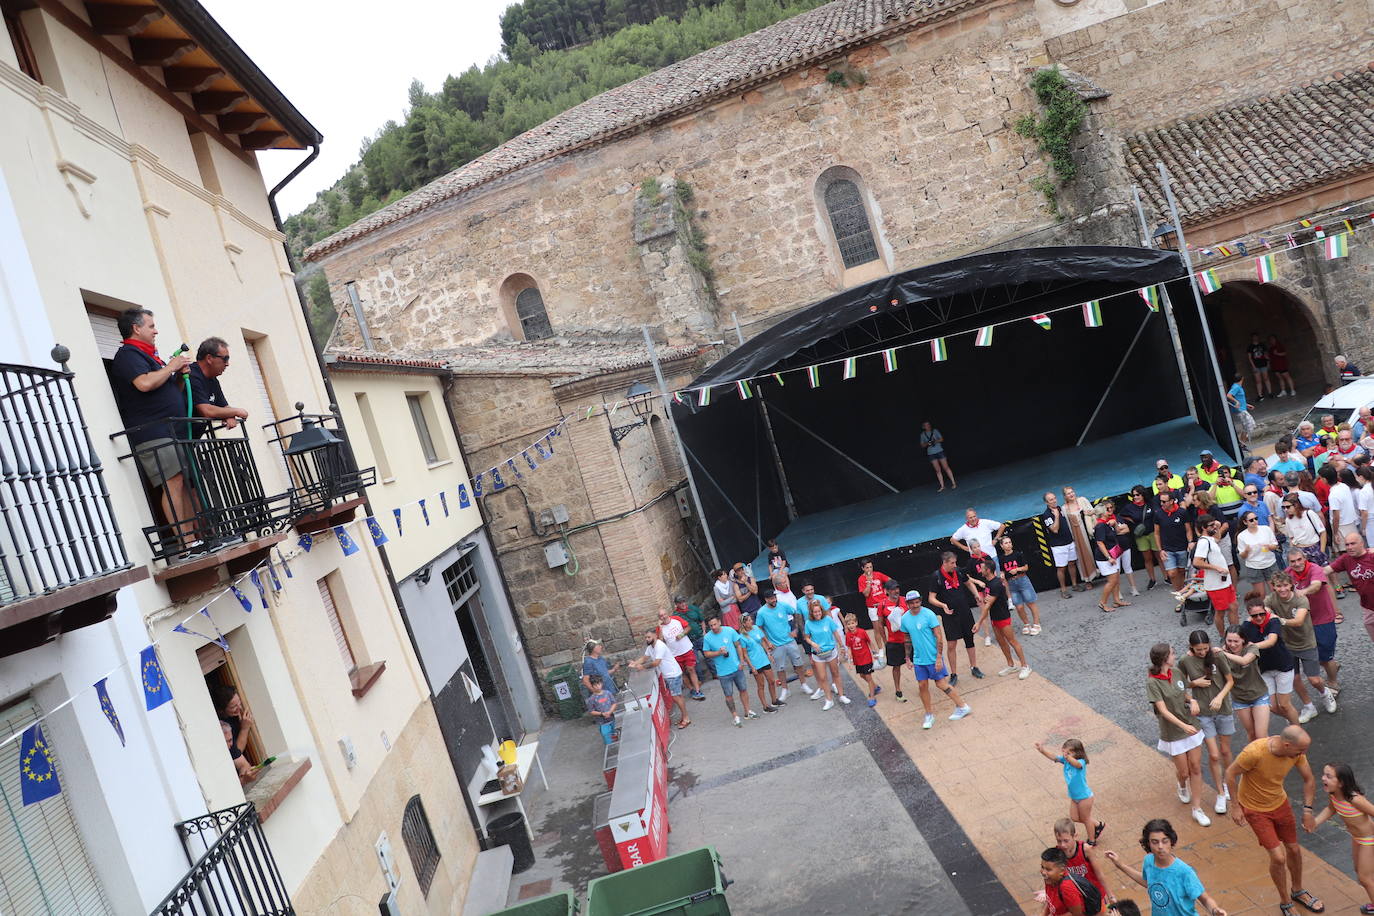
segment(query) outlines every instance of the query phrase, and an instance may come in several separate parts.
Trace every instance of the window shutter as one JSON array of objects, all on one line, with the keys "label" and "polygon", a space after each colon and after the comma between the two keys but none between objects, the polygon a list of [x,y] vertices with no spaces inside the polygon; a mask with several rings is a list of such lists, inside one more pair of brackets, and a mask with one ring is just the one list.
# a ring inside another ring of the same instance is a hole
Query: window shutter
[{"label": "window shutter", "polygon": [[111,360],[122,343],[123,338],[119,335],[117,318],[92,312],[88,316],[91,327],[102,360]]},{"label": "window shutter", "polygon": [[[261,419],[254,424],[260,428],[267,424],[275,423],[279,419],[276,414],[269,393],[255,343],[251,341],[245,341],[245,350],[253,375],[261,406]],[[273,454],[273,460],[279,467],[287,484],[293,483],[281,447],[284,443],[270,442],[269,447]],[[280,427],[272,426],[267,429],[267,439],[275,439],[280,433]]]},{"label": "window shutter", "polygon": [[[69,807],[70,786],[61,767],[61,747],[53,748],[63,792],[26,808],[22,804],[18,740],[0,751],[0,795],[4,795],[0,812],[0,911],[9,916],[40,916],[47,913],[81,915],[111,913],[94,872]],[[40,713],[31,699],[0,711],[0,734],[7,735],[30,726]],[[51,731],[45,727],[47,738],[52,739]]]},{"label": "window shutter", "polygon": [[319,579],[318,586],[321,600],[332,629],[337,646],[346,668],[350,672],[356,670],[357,664],[337,610],[327,579]]}]

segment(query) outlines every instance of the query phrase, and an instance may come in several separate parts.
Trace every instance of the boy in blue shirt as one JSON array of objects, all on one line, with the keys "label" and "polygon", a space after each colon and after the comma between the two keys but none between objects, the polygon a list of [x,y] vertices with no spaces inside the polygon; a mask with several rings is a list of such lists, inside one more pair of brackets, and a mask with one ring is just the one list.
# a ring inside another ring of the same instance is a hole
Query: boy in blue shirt
[{"label": "boy in blue shirt", "polygon": [[944,635],[941,621],[931,609],[923,606],[920,593],[913,590],[906,593],[907,609],[898,627],[908,636],[911,648],[910,664],[917,679],[920,698],[925,712],[922,729],[932,729],[935,720],[929,685],[931,681],[955,703],[955,711],[949,718],[957,721],[972,713],[971,706],[964,704],[956,690],[948,682],[948,672],[940,660],[944,653]]},{"label": "boy in blue shirt", "polygon": [[758,714],[750,710],[745,670],[754,671],[744,650],[741,637],[735,629],[721,625],[720,616],[712,615],[707,622],[709,630],[703,637],[703,655],[712,661],[724,695],[725,702],[732,716],[736,727],[742,727],[741,717],[737,714],[733,697],[738,690],[746,718],[756,718]]},{"label": "boy in blue shirt", "polygon": [[1152,819],[1143,827],[1140,845],[1148,853],[1139,871],[1123,863],[1116,852],[1110,850],[1104,854],[1116,867],[1139,885],[1149,891],[1152,907],[1152,916],[1197,916],[1196,903],[1201,902],[1211,916],[1226,916],[1226,911],[1208,894],[1194,869],[1176,857],[1173,850],[1177,842],[1177,834],[1168,819]]},{"label": "boy in blue shirt", "polygon": [[603,676],[594,674],[588,677],[591,692],[587,698],[586,705],[588,712],[597,722],[604,744],[609,745],[613,742],[615,727],[615,709],[616,703],[613,695],[605,686]]}]

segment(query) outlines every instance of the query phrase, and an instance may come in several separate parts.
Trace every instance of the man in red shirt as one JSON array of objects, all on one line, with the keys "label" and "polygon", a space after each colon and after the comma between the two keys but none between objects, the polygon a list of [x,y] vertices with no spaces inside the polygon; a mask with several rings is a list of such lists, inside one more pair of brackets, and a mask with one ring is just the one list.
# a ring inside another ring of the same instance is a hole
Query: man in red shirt
[{"label": "man in red shirt", "polygon": [[1310,615],[1318,648],[1318,656],[1325,673],[1327,686],[1333,693],[1340,692],[1336,677],[1341,664],[1334,659],[1337,640],[1336,611],[1333,594],[1325,572],[1316,564],[1309,561],[1300,548],[1289,548],[1287,573],[1293,580],[1295,589],[1308,599]]},{"label": "man in red shirt", "polygon": [[1337,571],[1344,572],[1349,576],[1351,583],[1358,595],[1362,610],[1364,625],[1372,640],[1374,640],[1374,551],[1370,551],[1365,544],[1364,538],[1357,530],[1344,535],[1345,553],[1323,569],[1328,575]]},{"label": "man in red shirt", "polygon": [[869,624],[865,629],[871,628],[873,641],[873,651],[877,653],[882,651],[885,645],[884,628],[877,623],[883,614],[886,604],[885,586],[890,577],[880,572],[874,572],[873,561],[866,559],[861,562],[861,574],[858,578],[858,590],[864,597],[868,610]]},{"label": "man in red shirt", "polygon": [[[908,609],[907,601],[900,594],[900,587],[898,583],[890,579],[885,583],[886,605],[881,616],[886,638],[885,654],[887,663],[892,675],[895,696],[901,702],[906,702],[901,690],[901,671],[908,659],[908,636],[900,627],[902,617]],[[911,592],[919,598],[920,594]]]},{"label": "man in red shirt", "polygon": [[1045,905],[1043,916],[1085,916],[1086,909],[1083,896],[1073,878],[1069,876],[1067,858],[1063,850],[1056,846],[1045,849],[1042,853],[1040,868],[1044,883]]}]

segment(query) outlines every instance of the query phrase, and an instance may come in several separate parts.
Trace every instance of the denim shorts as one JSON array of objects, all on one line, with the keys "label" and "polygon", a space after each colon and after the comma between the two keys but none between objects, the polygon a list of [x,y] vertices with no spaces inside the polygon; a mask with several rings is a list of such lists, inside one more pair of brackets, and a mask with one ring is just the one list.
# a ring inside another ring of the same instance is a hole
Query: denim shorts
[{"label": "denim shorts", "polygon": [[1165,571],[1171,571],[1177,569],[1181,569],[1188,570],[1191,566],[1190,553],[1186,550],[1180,551],[1163,551],[1163,563]]},{"label": "denim shorts", "polygon": [[747,692],[747,682],[745,674],[742,668],[738,668],[733,673],[725,675],[718,675],[718,679],[725,697],[732,697],[736,691]]},{"label": "denim shorts", "polygon": [[1255,707],[1262,706],[1266,707],[1270,706],[1270,698],[1267,694],[1250,703],[1240,701],[1233,697],[1232,700],[1233,709],[1249,709]]},{"label": "denim shorts", "polygon": [[1235,732],[1234,715],[1217,715],[1215,716],[1199,716],[1200,725],[1205,737],[1209,739],[1215,739],[1218,735],[1225,736],[1232,736]]},{"label": "denim shorts", "polygon": [[1034,603],[1037,599],[1037,593],[1028,576],[1024,574],[1008,580],[1010,599],[1014,605],[1022,605]]},{"label": "denim shorts", "polygon": [[681,675],[674,677],[665,677],[664,681],[670,697],[676,697],[682,694],[683,677]]}]

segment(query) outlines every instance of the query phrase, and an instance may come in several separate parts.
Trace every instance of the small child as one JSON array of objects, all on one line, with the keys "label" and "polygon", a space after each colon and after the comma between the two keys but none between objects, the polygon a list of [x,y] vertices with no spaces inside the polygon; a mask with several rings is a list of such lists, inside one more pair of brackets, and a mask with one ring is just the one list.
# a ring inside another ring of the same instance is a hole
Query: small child
[{"label": "small child", "polygon": [[1086,769],[1089,762],[1083,743],[1079,739],[1071,738],[1062,743],[1062,755],[1053,755],[1038,741],[1033,746],[1047,759],[1061,764],[1070,801],[1069,816],[1071,820],[1082,824],[1085,828],[1088,846],[1095,846],[1098,838],[1105,829],[1105,823],[1092,820],[1093,793],[1087,784]]},{"label": "small child", "polygon": [[1105,864],[1098,859],[1095,851],[1077,839],[1074,821],[1068,818],[1060,818],[1053,826],[1056,847],[1064,852],[1066,859],[1066,871],[1070,876],[1092,884],[1100,894],[1104,903],[1110,904],[1115,901],[1115,897],[1101,876],[1105,871]]},{"label": "small child", "polygon": [[1190,599],[1200,597],[1205,599],[1206,593],[1203,587],[1203,580],[1201,576],[1196,576],[1188,579],[1180,590],[1171,593],[1179,608]]},{"label": "small child", "polygon": [[613,743],[615,728],[615,712],[616,702],[612,693],[605,686],[602,675],[591,675],[588,680],[591,691],[586,701],[587,710],[593,718],[599,720],[598,725],[604,744],[609,745]]},{"label": "small child", "polygon": [[781,550],[775,539],[768,539],[766,543],[768,554],[768,565],[770,576],[774,573],[780,572],[786,574],[790,572],[787,559],[785,555]]},{"label": "small child", "polygon": [[876,706],[876,696],[882,689],[875,684],[872,674],[874,668],[873,659],[868,636],[863,630],[859,629],[856,614],[844,614],[844,640],[848,653],[857,673],[862,677],[867,686],[866,692],[868,697],[867,704],[870,708]]}]

